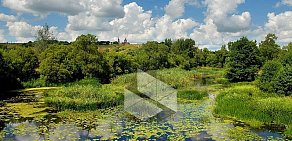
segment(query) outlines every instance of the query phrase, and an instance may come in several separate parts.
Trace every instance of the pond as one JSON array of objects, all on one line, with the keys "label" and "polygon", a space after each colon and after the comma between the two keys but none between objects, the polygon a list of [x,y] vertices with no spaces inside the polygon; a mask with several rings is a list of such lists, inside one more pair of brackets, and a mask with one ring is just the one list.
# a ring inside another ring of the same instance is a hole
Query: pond
[{"label": "pond", "polygon": [[241,124],[237,124],[233,121],[220,119],[213,116],[212,111],[212,107],[214,104],[214,99],[215,95],[210,94],[203,102],[179,104],[178,107],[178,112],[169,116],[164,116],[168,114],[163,112],[154,117],[146,121],[140,121],[125,113],[122,107],[118,107],[109,112],[107,116],[100,119],[96,119],[94,126],[90,125],[86,126],[81,126],[75,122],[68,122],[64,121],[55,115],[55,111],[51,111],[41,106],[30,108],[34,111],[27,110],[24,114],[28,114],[27,112],[35,113],[39,114],[46,113],[46,115],[39,119],[35,117],[28,116],[24,118],[10,108],[17,108],[14,103],[25,103],[28,105],[20,105],[24,108],[29,105],[33,105],[39,102],[34,99],[36,98],[40,98],[40,95],[24,94],[20,94],[13,100],[9,99],[5,101],[11,106],[5,106],[1,108],[0,123],[0,140],[17,140],[21,141],[42,140],[115,140],[190,140],[227,140],[238,139],[238,137],[243,140],[284,140],[282,134],[275,131],[252,129]]}]

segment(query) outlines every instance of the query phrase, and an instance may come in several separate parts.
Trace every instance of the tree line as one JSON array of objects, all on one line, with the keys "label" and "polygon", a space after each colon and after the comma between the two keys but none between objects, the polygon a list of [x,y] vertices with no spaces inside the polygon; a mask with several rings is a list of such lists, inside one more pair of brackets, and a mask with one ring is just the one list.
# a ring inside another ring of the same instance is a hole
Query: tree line
[{"label": "tree line", "polygon": [[21,82],[33,81],[40,80],[46,84],[57,83],[65,83],[87,78],[96,78],[102,83],[109,83],[111,79],[119,75],[135,72],[138,68],[146,71],[167,68],[180,67],[187,70],[198,67],[205,66],[224,68],[227,69],[226,77],[229,81],[234,82],[253,81],[257,79],[259,82],[259,87],[265,91],[281,93],[287,95],[291,95],[292,84],[291,80],[292,47],[292,43],[282,48],[276,44],[277,37],[273,34],[268,34],[264,40],[258,46],[256,41],[249,40],[247,37],[243,37],[238,40],[222,46],[220,50],[215,51],[211,51],[206,48],[202,49],[198,47],[193,39],[180,39],[173,41],[167,38],[164,42],[150,41],[135,49],[121,50],[117,45],[114,49],[100,51],[97,37],[91,34],[78,36],[72,43],[57,41],[49,31],[48,26],[44,26],[38,33],[37,40],[25,46],[10,46],[0,45],[0,81],[1,91],[11,89],[21,88]]}]

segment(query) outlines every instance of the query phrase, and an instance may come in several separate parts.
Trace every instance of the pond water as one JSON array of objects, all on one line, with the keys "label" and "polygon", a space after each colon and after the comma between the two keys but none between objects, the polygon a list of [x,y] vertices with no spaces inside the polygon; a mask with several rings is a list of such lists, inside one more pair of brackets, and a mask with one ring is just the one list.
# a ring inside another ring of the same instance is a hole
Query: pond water
[{"label": "pond water", "polygon": [[[169,114],[162,112],[155,117],[146,121],[142,121],[136,120],[132,117],[124,113],[123,109],[120,107],[112,111],[120,111],[110,113],[107,117],[96,121],[97,126],[89,128],[81,127],[74,123],[63,122],[61,118],[55,117],[53,113],[41,120],[36,120],[33,118],[17,118],[9,116],[9,114],[1,115],[0,122],[0,140],[14,140],[21,141],[44,140],[115,140],[185,140],[189,141],[196,140],[204,140],[208,141],[215,140],[231,140],[238,136],[247,137],[242,140],[284,140],[282,135],[278,132],[266,130],[256,130],[234,124],[234,121],[228,121],[214,117],[212,113],[212,108],[215,96],[210,94],[208,98],[202,102],[197,103],[179,104],[177,113],[167,116]],[[19,102],[17,99],[13,102]],[[0,112],[5,114],[5,111]],[[32,102],[28,100],[27,102]]]}]

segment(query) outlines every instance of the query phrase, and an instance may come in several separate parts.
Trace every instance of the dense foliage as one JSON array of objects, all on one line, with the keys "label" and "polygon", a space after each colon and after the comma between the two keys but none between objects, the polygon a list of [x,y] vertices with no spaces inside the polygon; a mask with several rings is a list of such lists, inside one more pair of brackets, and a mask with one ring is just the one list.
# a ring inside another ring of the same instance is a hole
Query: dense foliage
[{"label": "dense foliage", "polygon": [[[282,49],[276,43],[277,37],[273,34],[268,34],[265,39],[257,46],[256,42],[244,37],[238,40],[222,46],[220,50],[215,51],[211,51],[206,48],[200,49],[193,39],[181,39],[175,40],[167,39],[163,42],[150,41],[141,45],[120,45],[116,44],[108,45],[101,45],[96,36],[90,34],[78,36],[75,41],[71,43],[58,41],[54,38],[47,25],[39,30],[36,41],[23,44],[2,44],[1,51],[2,52],[1,59],[1,77],[2,83],[8,80],[12,82],[16,85],[20,82],[26,86],[52,86],[52,84],[56,84],[72,82],[86,78],[95,78],[102,83],[108,83],[117,76],[134,72],[139,68],[145,71],[179,67],[186,70],[191,70],[192,68],[208,66],[210,67],[227,68],[226,78],[231,82],[252,81],[256,79],[261,66],[264,65],[260,74],[259,81],[259,87],[264,91],[275,92],[290,95],[291,84],[282,84],[290,79],[289,66],[292,62],[292,43]],[[279,70],[286,71],[280,75]],[[221,83],[228,83],[225,79]]]},{"label": "dense foliage", "polygon": [[252,41],[250,41],[245,37],[243,37],[239,40],[234,42],[230,42],[229,44],[229,48],[230,54],[229,52],[230,59],[229,57],[230,64],[230,68],[225,76],[232,82],[252,81],[255,80],[258,69],[261,62],[260,63],[259,55],[259,51],[257,47],[256,42]]},{"label": "dense foliage", "polygon": [[16,77],[12,75],[12,70],[9,66],[5,61],[2,55],[1,50],[0,52],[0,92],[6,91],[7,90],[16,89],[21,87],[20,84],[20,83],[16,78]]},{"label": "dense foliage", "polygon": [[259,48],[259,49],[261,56],[262,61],[265,62],[269,60],[272,60],[278,57],[280,51],[280,47],[277,43],[276,45],[276,40],[277,38],[275,34],[268,34],[265,38],[265,40],[260,43]]},{"label": "dense foliage", "polygon": [[259,81],[259,86],[262,90],[272,92],[274,91],[273,86],[274,85],[276,76],[283,67],[281,63],[277,61],[267,61],[264,65],[262,69],[261,75]]}]

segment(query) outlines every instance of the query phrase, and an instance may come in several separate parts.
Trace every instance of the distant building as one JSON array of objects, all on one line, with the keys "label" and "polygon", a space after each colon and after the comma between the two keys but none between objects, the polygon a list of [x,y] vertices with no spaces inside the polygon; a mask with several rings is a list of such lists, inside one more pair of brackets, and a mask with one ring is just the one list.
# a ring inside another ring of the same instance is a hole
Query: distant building
[{"label": "distant building", "polygon": [[125,37],[123,44],[122,42],[122,44],[127,45],[125,44],[130,44]]}]

